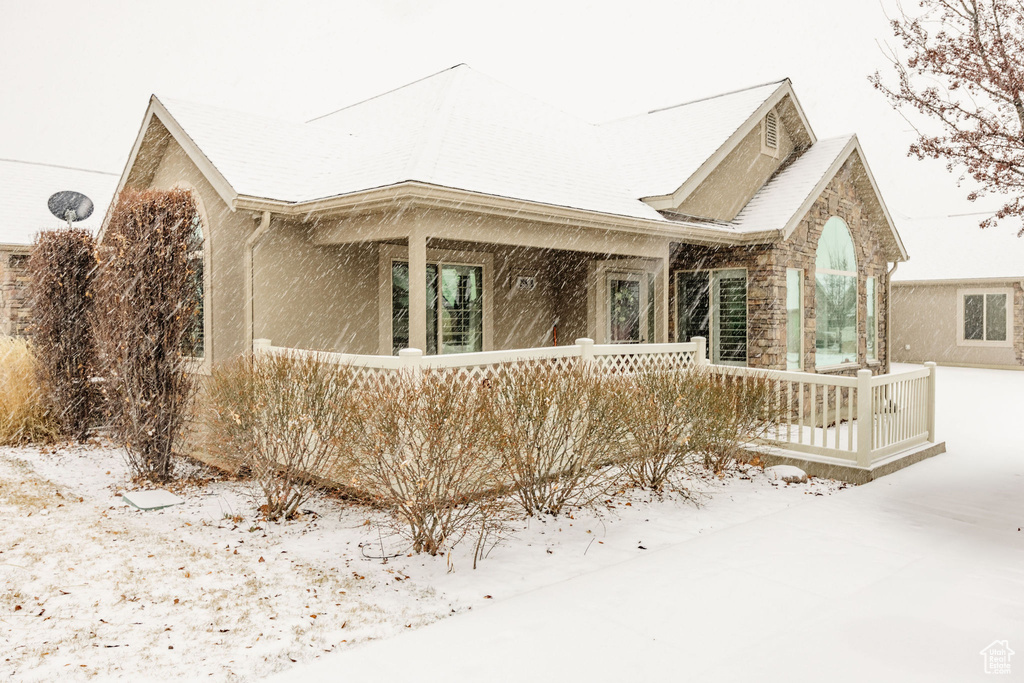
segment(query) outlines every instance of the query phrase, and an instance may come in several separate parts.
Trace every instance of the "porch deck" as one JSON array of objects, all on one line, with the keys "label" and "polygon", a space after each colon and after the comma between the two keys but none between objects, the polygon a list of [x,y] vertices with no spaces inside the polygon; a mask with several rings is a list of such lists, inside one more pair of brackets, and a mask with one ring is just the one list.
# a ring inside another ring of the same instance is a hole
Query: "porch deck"
[{"label": "porch deck", "polygon": [[404,349],[396,356],[362,355],[312,351],[274,346],[267,339],[254,340],[255,353],[311,355],[324,362],[352,364],[365,377],[404,370],[447,369],[463,371],[483,379],[505,364],[534,360],[546,360],[568,363],[572,358],[594,364],[600,371],[610,373],[633,372],[650,367],[677,371],[697,366],[741,382],[755,377],[773,384],[775,424],[746,449],[767,464],[795,464],[814,476],[823,476],[861,484],[945,451],[945,444],[935,439],[935,363],[927,363],[923,369],[877,376],[863,369],[854,377],[736,367],[710,364],[705,339],[698,337],[687,343],[657,344],[595,344],[592,339],[577,339],[575,345],[429,356],[416,349]]}]

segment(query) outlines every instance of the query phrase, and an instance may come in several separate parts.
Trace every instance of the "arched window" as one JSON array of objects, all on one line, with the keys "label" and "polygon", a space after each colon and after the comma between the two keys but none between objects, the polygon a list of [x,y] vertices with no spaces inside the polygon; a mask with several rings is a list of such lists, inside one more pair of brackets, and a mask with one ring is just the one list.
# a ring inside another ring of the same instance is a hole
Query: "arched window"
[{"label": "arched window", "polygon": [[192,227],[192,234],[188,249],[189,269],[189,286],[191,291],[195,292],[196,307],[194,311],[191,327],[184,340],[182,352],[184,356],[201,359],[205,357],[205,261],[204,257],[205,247],[205,240],[201,217],[197,212]]},{"label": "arched window", "polygon": [[857,362],[857,267],[853,242],[847,225],[841,218],[832,217],[825,224],[818,242],[816,257],[816,365],[820,367],[852,362]]}]

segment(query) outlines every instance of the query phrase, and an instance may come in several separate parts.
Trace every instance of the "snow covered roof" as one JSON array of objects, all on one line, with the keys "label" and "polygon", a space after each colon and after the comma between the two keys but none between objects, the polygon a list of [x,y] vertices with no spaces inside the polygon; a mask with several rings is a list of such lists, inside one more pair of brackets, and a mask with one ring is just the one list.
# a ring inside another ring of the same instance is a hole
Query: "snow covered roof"
[{"label": "snow covered roof", "polygon": [[768,231],[781,233],[851,142],[851,138],[817,142],[807,129],[809,145],[797,160],[765,185],[734,221],[725,223],[665,216],[644,199],[677,192],[690,178],[705,173],[767,109],[788,97],[797,116],[803,118],[787,79],[599,125],[583,121],[462,65],[458,66],[304,123],[288,122],[185,102],[153,98],[151,107],[180,142],[187,142],[209,173],[219,175],[226,201],[239,197],[298,205],[411,182],[545,205],[743,235]]},{"label": "snow covered roof", "polygon": [[608,133],[608,141],[614,150],[632,190],[637,197],[645,197],[670,194],[699,169],[786,81],[779,81],[675,106],[603,124],[601,128]]},{"label": "snow covered roof", "polygon": [[800,210],[807,201],[813,201],[816,197],[816,189],[836,163],[845,160],[855,136],[846,136],[816,142],[780,171],[763,186],[733,220],[729,225],[740,232],[770,229],[783,229]]},{"label": "snow covered roof", "polygon": [[0,159],[0,240],[0,244],[30,245],[39,230],[67,225],[48,212],[47,201],[51,195],[62,190],[73,190],[83,193],[93,201],[95,207],[92,216],[75,224],[91,230],[98,229],[119,183],[117,174],[99,171],[73,168],[23,161]]},{"label": "snow covered roof", "polygon": [[908,281],[958,279],[1004,278],[1024,279],[1024,239],[1016,236],[1017,226],[1010,222],[982,230],[979,225],[986,215],[960,215],[928,218],[898,218],[899,230],[912,257],[905,263],[901,264],[894,275],[894,281]]}]

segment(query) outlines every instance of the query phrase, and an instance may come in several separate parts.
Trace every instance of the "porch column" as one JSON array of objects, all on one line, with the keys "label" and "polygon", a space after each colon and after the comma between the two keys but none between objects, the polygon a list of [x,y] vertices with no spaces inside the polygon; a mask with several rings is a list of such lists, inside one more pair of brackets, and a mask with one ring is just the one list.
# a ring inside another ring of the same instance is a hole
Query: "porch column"
[{"label": "porch column", "polygon": [[670,314],[669,307],[671,244],[667,243],[664,249],[665,255],[661,258],[660,269],[656,276],[655,283],[656,322],[655,339],[658,343],[669,343],[669,318]]},{"label": "porch column", "polygon": [[426,282],[427,278],[426,237],[421,230],[416,229],[408,237],[409,288],[409,343],[411,348],[416,348],[427,354],[427,299]]}]

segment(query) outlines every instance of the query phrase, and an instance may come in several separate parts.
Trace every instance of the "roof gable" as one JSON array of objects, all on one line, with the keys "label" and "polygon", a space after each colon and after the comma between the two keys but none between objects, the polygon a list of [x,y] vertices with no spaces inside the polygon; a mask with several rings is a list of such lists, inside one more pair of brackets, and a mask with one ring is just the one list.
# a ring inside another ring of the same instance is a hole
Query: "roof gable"
[{"label": "roof gable", "polygon": [[815,138],[789,83],[788,79],[691,102],[608,123],[602,126],[611,136],[613,148],[626,173],[631,189],[653,207],[662,210],[675,210],[763,119],[767,112],[778,105],[784,105],[781,115],[784,123],[796,140],[804,145],[814,144]]}]

